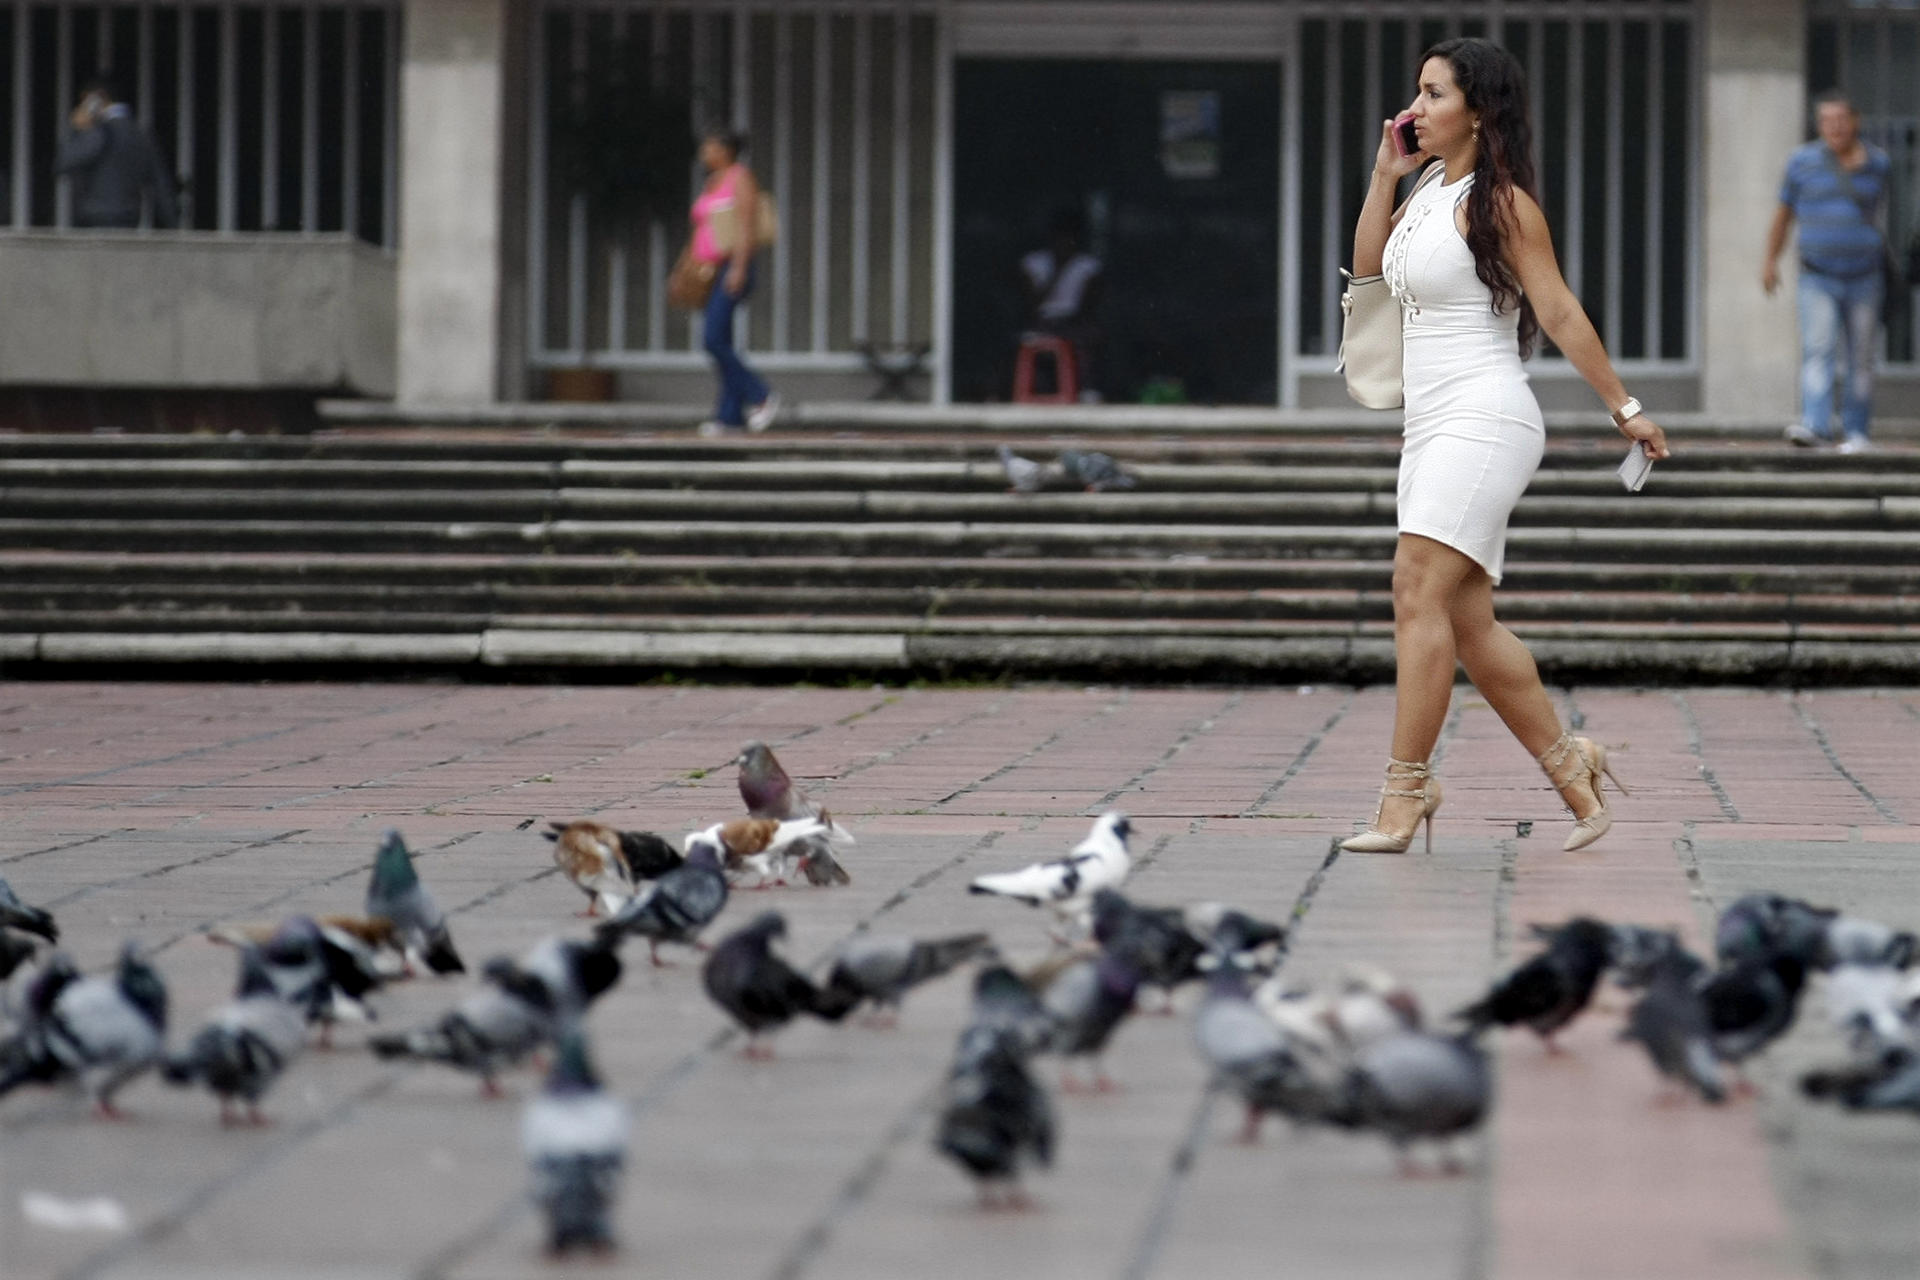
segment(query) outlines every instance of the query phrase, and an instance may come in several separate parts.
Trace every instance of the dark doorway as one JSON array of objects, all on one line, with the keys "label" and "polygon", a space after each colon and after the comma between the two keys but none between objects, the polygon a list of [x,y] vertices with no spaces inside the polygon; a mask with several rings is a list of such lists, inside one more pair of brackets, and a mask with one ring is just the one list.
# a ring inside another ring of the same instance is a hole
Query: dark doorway
[{"label": "dark doorway", "polygon": [[1022,256],[1046,244],[1050,222],[1069,209],[1085,217],[1090,248],[1104,263],[1095,379],[1104,400],[1125,403],[1182,399],[1196,403],[1274,404],[1278,381],[1279,67],[1274,63],[962,59],[955,71],[953,396],[962,401],[1005,400],[1010,394],[1014,349],[1028,318],[1019,267]]}]

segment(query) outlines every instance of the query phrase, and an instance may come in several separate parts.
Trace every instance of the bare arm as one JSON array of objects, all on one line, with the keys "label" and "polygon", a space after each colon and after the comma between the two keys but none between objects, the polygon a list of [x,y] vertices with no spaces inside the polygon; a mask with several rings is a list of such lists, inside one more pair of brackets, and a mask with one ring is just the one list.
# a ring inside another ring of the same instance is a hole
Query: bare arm
[{"label": "bare arm", "polygon": [[1792,208],[1783,202],[1777,206],[1769,231],[1761,278],[1763,290],[1771,295],[1778,285],[1777,260],[1784,248],[1786,239],[1793,217]]},{"label": "bare arm", "polygon": [[1355,228],[1352,270],[1356,276],[1377,275],[1382,269],[1386,242],[1404,211],[1404,203],[1397,209],[1393,200],[1400,180],[1420,168],[1421,156],[1401,157],[1391,140],[1391,119],[1384,122],[1368,190]]},{"label": "bare arm", "polygon": [[[1504,238],[1505,254],[1535,312],[1542,330],[1601,398],[1609,413],[1630,398],[1581,304],[1568,287],[1558,267],[1547,223],[1539,206],[1524,191],[1511,193],[1511,221]],[[1670,456],[1663,430],[1643,413],[1619,428],[1624,436],[1643,443],[1652,459],[1661,459]]]}]

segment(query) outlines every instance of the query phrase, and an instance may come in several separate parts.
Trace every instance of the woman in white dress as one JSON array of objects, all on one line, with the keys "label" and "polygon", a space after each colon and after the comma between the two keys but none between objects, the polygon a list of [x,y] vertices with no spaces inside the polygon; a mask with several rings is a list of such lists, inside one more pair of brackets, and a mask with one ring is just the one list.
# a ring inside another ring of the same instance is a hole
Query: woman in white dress
[{"label": "woman in white dress", "polygon": [[[1405,438],[1398,482],[1398,535],[1393,570],[1397,712],[1385,782],[1372,826],[1341,846],[1354,852],[1403,852],[1424,821],[1431,850],[1431,819],[1442,800],[1428,763],[1448,709],[1457,662],[1523,746],[1534,754],[1577,821],[1564,847],[1578,849],[1601,837],[1612,821],[1599,779],[1607,771],[1604,748],[1565,732],[1526,646],[1494,617],[1492,592],[1501,575],[1507,520],[1543,456],[1544,426],[1521,363],[1543,331],[1601,397],[1622,433],[1656,459],[1669,456],[1664,434],[1622,386],[1589,319],[1561,276],[1537,196],[1523,75],[1512,56],[1490,40],[1446,40],[1423,55],[1412,115],[1420,152],[1402,157],[1385,121],[1354,243],[1354,274],[1383,273],[1404,311]],[[1398,183],[1424,166],[1422,179],[1404,205],[1393,208]]]}]

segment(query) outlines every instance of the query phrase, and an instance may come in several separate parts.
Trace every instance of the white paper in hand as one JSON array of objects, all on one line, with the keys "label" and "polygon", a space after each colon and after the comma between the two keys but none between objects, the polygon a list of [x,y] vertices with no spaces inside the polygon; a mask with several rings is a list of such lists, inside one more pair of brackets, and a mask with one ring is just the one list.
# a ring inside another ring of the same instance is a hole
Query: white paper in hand
[{"label": "white paper in hand", "polygon": [[1639,492],[1649,476],[1653,461],[1641,443],[1635,442],[1617,472],[1623,486],[1629,492]]}]

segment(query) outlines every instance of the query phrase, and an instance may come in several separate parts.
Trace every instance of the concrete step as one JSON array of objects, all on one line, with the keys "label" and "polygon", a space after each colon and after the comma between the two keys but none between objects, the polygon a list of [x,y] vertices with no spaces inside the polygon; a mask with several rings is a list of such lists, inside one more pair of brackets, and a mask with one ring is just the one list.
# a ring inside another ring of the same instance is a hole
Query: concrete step
[{"label": "concrete step", "polygon": [[[594,553],[646,556],[730,553],[736,555],[1133,558],[1138,559],[1391,558],[1396,535],[1390,523],[1267,525],[910,521],[536,520],[525,523],[502,521],[111,519],[0,519],[0,548],[86,550],[130,549],[212,552],[241,550],[310,551]],[[1742,528],[1698,528],[1659,537],[1658,554],[1662,562],[1912,564],[1920,560],[1920,529]],[[1517,526],[1508,533],[1511,559],[1646,559],[1650,549],[1645,527]]]},{"label": "concrete step", "polygon": [[[568,592],[662,587],[741,591],[770,587],[810,591],[965,590],[995,589],[1049,593],[1069,590],[1279,592],[1326,590],[1387,591],[1391,572],[1385,557],[1120,558],[835,556],[633,555],[301,552],[186,552],[0,551],[0,591],[24,593],[51,588],[97,591],[200,589],[218,590],[545,591]],[[1542,557],[1510,560],[1502,597],[1518,591],[1609,593],[1770,595],[1788,599],[1863,596],[1894,598],[1920,594],[1912,564],[1840,561],[1806,563],[1665,562],[1639,557],[1614,561]]]},{"label": "concrete step", "polygon": [[[1171,525],[1203,518],[1208,524],[1380,524],[1394,519],[1391,476],[1364,492],[1303,491],[1170,493],[1036,494],[925,492],[906,490],[793,488],[776,492],[754,490],[561,488],[550,489],[378,488],[242,484],[225,487],[109,488],[19,485],[0,488],[0,509],[16,520],[115,520],[514,521],[612,521],[971,522],[997,521]],[[1552,492],[1528,493],[1514,513],[1515,524],[1672,528],[1920,529],[1920,497],[1798,497],[1779,494],[1745,497],[1625,495],[1592,496]]]}]

